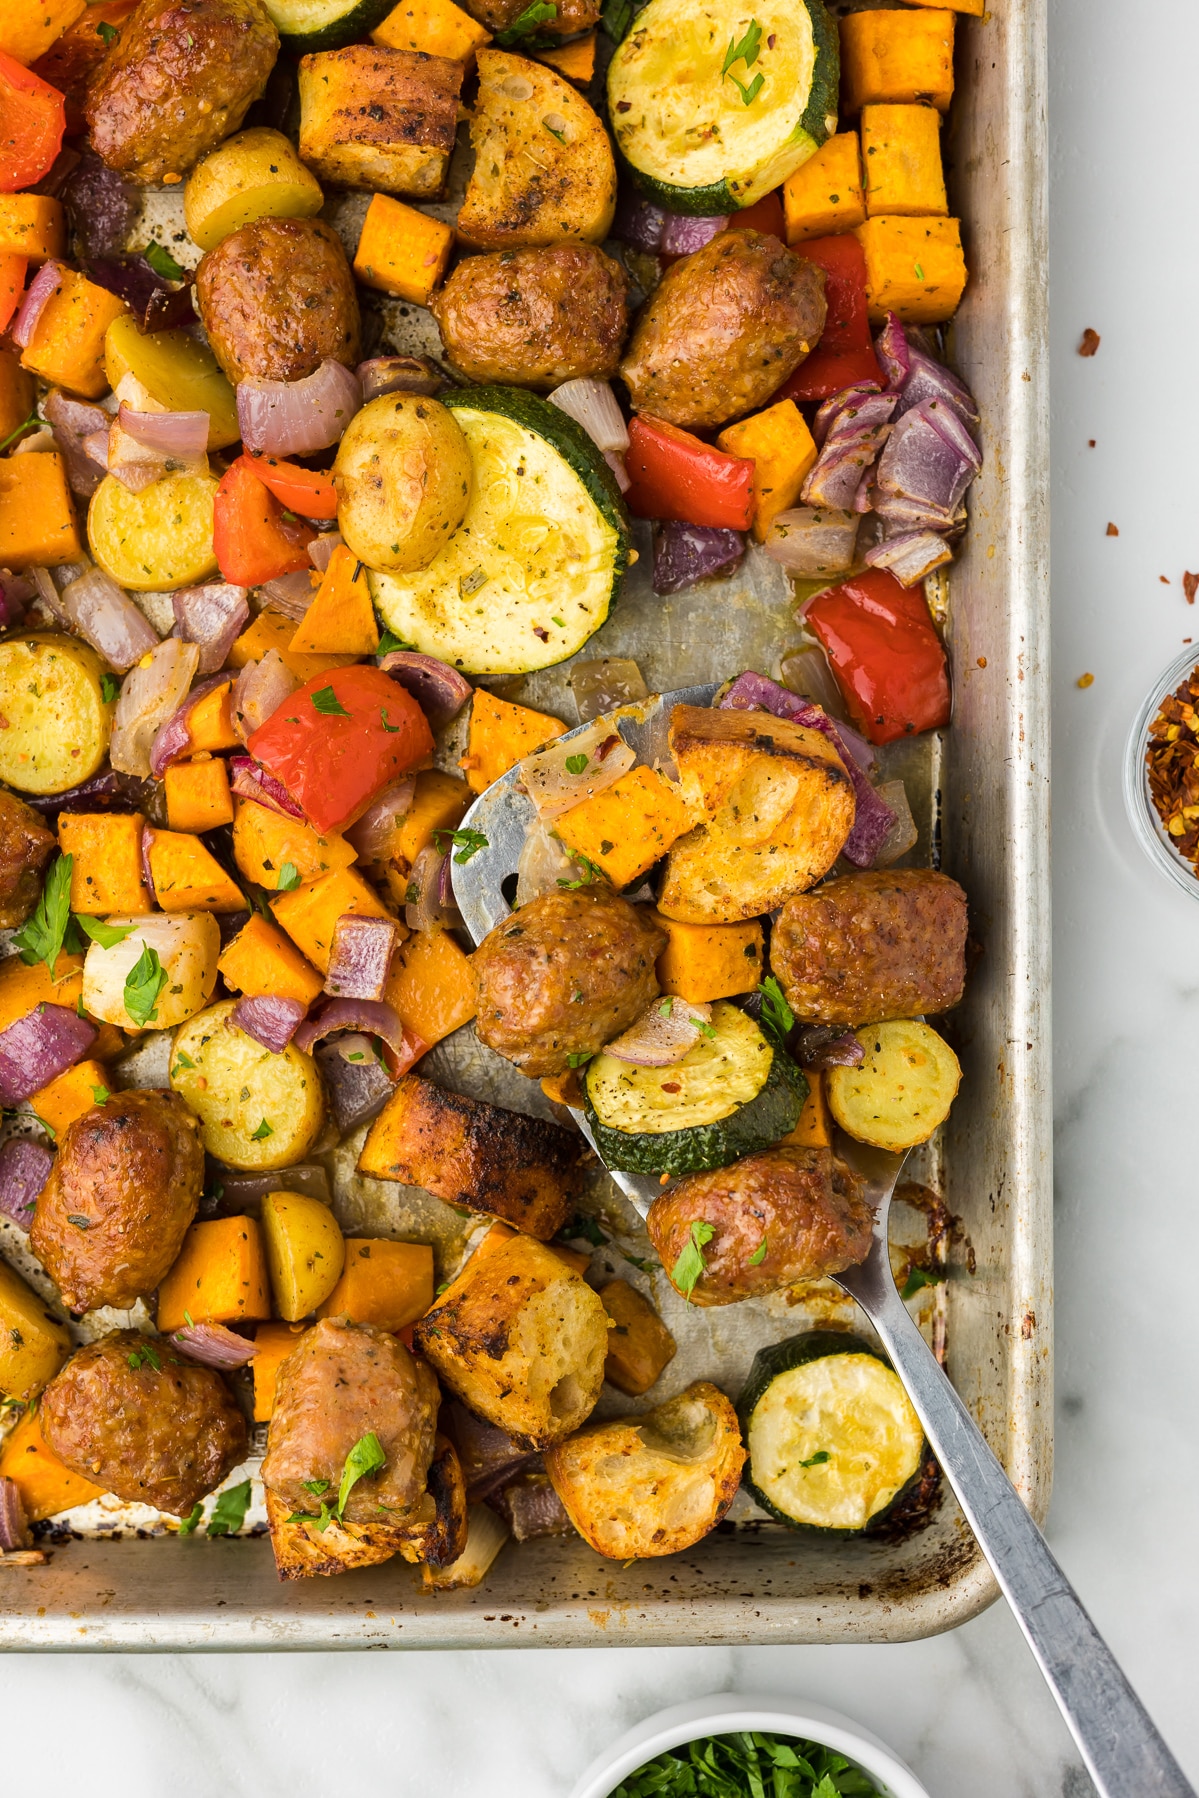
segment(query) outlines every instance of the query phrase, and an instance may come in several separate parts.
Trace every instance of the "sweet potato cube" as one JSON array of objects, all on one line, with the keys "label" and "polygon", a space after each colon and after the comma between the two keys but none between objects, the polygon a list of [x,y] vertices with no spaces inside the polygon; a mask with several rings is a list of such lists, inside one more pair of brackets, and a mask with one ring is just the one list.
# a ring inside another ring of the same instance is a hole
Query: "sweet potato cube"
[{"label": "sweet potato cube", "polygon": [[229,666],[240,669],[252,660],[259,660],[271,649],[276,650],[286,666],[299,682],[303,683],[313,676],[345,666],[357,658],[342,654],[319,654],[293,651],[290,645],[295,632],[294,621],[281,613],[263,610],[233,643],[228,659]]},{"label": "sweet potato cube", "polygon": [[804,480],[819,454],[807,424],[794,401],[787,398],[721,431],[716,439],[720,447],[732,455],[754,461],[753,491],[755,496],[754,535],[760,541],[765,541],[775,516],[797,503]]},{"label": "sweet potato cube", "polygon": [[191,1225],[178,1259],[158,1290],[157,1328],[164,1336],[184,1327],[189,1316],[194,1323],[213,1322],[228,1324],[270,1319],[269,1276],[260,1225],[252,1216],[236,1216],[205,1221]]},{"label": "sweet potato cube", "polygon": [[232,680],[216,687],[195,704],[188,716],[189,752],[194,755],[203,752],[212,753],[229,749],[239,749],[243,746],[234,726],[232,712]]},{"label": "sweet potato cube", "polygon": [[0,960],[0,1032],[30,1013],[36,1005],[48,1002],[69,1009],[75,1009],[82,992],[82,956],[63,953],[57,957],[53,977],[43,961],[29,967],[17,954]]},{"label": "sweet potato cube", "polygon": [[867,212],[871,216],[883,215],[912,216],[947,214],[948,208],[940,149],[940,114],[930,106],[874,104],[862,108],[861,136]]},{"label": "sweet potato cube", "polygon": [[438,770],[426,770],[417,775],[413,802],[399,829],[396,844],[398,854],[410,865],[422,850],[432,844],[436,831],[454,831],[471,803],[471,791],[462,780]]},{"label": "sweet potato cube", "polygon": [[150,912],[154,901],[143,880],[141,846],[145,820],[140,813],[127,814],[107,813],[92,814],[62,812],[59,817],[58,834],[61,853],[72,856],[71,909],[79,914],[106,917],[112,914],[136,915]]},{"label": "sweet potato cube", "polygon": [[365,285],[415,304],[426,306],[443,277],[455,241],[452,227],[385,194],[375,194],[368,208],[353,264],[355,274]]},{"label": "sweet potato cube", "polygon": [[549,1240],[567,1219],[579,1150],[577,1138],[560,1126],[447,1091],[416,1075],[403,1077],[368,1133],[358,1164],[359,1172],[422,1188],[449,1203],[502,1218],[529,1235]]},{"label": "sweet potato cube", "polygon": [[244,911],[247,901],[241,891],[196,834],[154,829],[146,832],[147,855],[157,903],[165,912],[204,911],[223,913]]},{"label": "sweet potato cube", "polygon": [[[987,0],[942,0],[943,7],[948,10],[981,18],[985,16]],[[926,5],[927,0],[903,0],[903,4],[914,5]]]},{"label": "sweet potato cube", "polygon": [[25,1514],[30,1523],[38,1522],[101,1496],[103,1489],[67,1468],[45,1442],[36,1409],[28,1409],[0,1448],[0,1478],[10,1478],[17,1487]]},{"label": "sweet potato cube", "polygon": [[[240,797],[236,800],[233,845],[235,863],[246,878],[270,890],[277,888],[284,872],[289,866],[302,881],[316,881],[328,873],[350,866],[357,853],[339,833],[322,835],[302,820],[289,818],[258,802]],[[285,888],[291,881],[291,875],[284,877]]]},{"label": "sweet potato cube", "polygon": [[86,0],[6,0],[0,11],[0,49],[26,67],[39,59],[86,10]]},{"label": "sweet potato cube", "polygon": [[299,155],[321,180],[426,199],[437,198],[444,186],[457,129],[459,96],[465,71],[462,61],[374,45],[358,44],[302,57],[299,67],[300,120]]},{"label": "sweet potato cube", "polygon": [[866,259],[868,311],[872,322],[881,324],[892,310],[906,323],[925,324],[945,322],[954,314],[966,285],[967,271],[961,244],[959,221],[955,218],[929,217],[914,218],[883,216],[870,218],[856,231]]},{"label": "sweet potato cube", "polygon": [[866,218],[857,132],[848,131],[835,134],[787,179],[783,187],[786,239],[789,245],[854,228]]},{"label": "sweet potato cube", "polygon": [[384,47],[449,59],[469,64],[480,46],[490,42],[490,34],[476,19],[449,0],[401,0],[370,35],[373,42]]},{"label": "sweet potato cube", "polygon": [[379,638],[365,567],[345,545],[338,545],[333,551],[315,597],[297,627],[290,646],[294,653],[335,653],[362,656],[373,655],[378,648]]},{"label": "sweet potato cube", "polygon": [[[353,868],[343,868],[279,896],[271,902],[273,915],[300,950],[323,974],[327,974],[334,927],[339,917],[348,912],[390,918],[394,917],[366,881]],[[403,936],[408,934],[401,924]]]},{"label": "sweet potato cube", "polygon": [[755,990],[761,979],[765,965],[763,929],[758,920],[727,924],[682,923],[655,912],[655,921],[668,937],[667,946],[658,959],[655,970],[662,991],[697,1005]]},{"label": "sweet potato cube", "polygon": [[434,1268],[432,1248],[425,1244],[381,1239],[348,1239],[345,1245],[345,1266],[336,1288],[318,1309],[318,1317],[347,1316],[354,1322],[371,1324],[393,1333],[416,1321],[432,1306],[434,1295]]},{"label": "sweet potato cube", "polygon": [[169,826],[172,830],[201,832],[234,822],[234,807],[225,762],[217,756],[188,762],[173,763],[165,770],[164,783]]},{"label": "sweet potato cube", "polygon": [[596,57],[596,32],[592,32],[569,43],[556,47],[532,52],[535,59],[544,63],[579,87],[586,88],[594,77]]},{"label": "sweet potato cube", "polygon": [[565,846],[598,865],[616,888],[624,887],[646,873],[694,823],[693,816],[674,786],[653,769],[641,765],[628,771],[610,787],[577,805],[558,818],[553,830]]},{"label": "sweet potato cube", "polygon": [[472,701],[467,753],[458,764],[465,770],[468,783],[473,793],[481,793],[496,780],[525,757],[567,731],[567,726],[554,717],[500,699],[483,688],[477,688]]},{"label": "sweet potato cube", "polygon": [[295,999],[308,1006],[322,990],[322,978],[282,931],[256,912],[222,953],[218,962],[218,968],[227,985],[249,997],[274,996]]},{"label": "sweet potato cube", "polygon": [[109,1089],[107,1072],[99,1060],[90,1058],[74,1065],[33,1095],[28,1102],[32,1110],[58,1139],[67,1126],[102,1101]]},{"label": "sweet potato cube", "polygon": [[[35,378],[20,365],[19,352],[0,349],[0,441],[11,436],[33,410],[36,393]],[[0,316],[4,316],[4,309],[9,297],[3,279],[5,269],[11,264],[21,266],[16,288],[22,288],[24,280],[24,261],[19,258],[0,258]],[[11,467],[12,458],[4,466]]]},{"label": "sweet potato cube", "polygon": [[21,359],[29,371],[86,399],[97,399],[109,386],[104,364],[104,342],[109,325],[126,311],[125,304],[113,294],[64,265],[57,287],[45,302]]},{"label": "sweet potato cube", "polygon": [[806,1070],[805,1075],[808,1085],[808,1095],[795,1128],[780,1140],[780,1144],[808,1147],[832,1147],[832,1123],[825,1092],[824,1077],[820,1070]]},{"label": "sweet potato cube", "polygon": [[28,193],[8,194],[0,194],[0,254],[11,253],[25,257],[32,263],[39,264],[50,258],[60,258],[65,252],[65,216],[62,202],[54,198]]},{"label": "sweet potato cube", "polygon": [[630,1396],[640,1396],[652,1386],[676,1353],[677,1344],[650,1302],[628,1282],[617,1279],[600,1288],[600,1297],[610,1322],[604,1377],[607,1382]]},{"label": "sweet potato cube", "polygon": [[257,1352],[250,1366],[253,1379],[253,1417],[255,1422],[269,1422],[273,1415],[279,1369],[310,1325],[302,1323],[270,1322],[260,1324],[255,1332],[254,1342]]},{"label": "sweet potato cube", "polygon": [[950,10],[921,7],[918,11],[876,10],[850,13],[840,20],[842,110],[849,115],[857,114],[863,106],[875,103],[931,104],[941,112],[947,111],[953,92],[954,13]]},{"label": "sweet potato cube", "polygon": [[78,531],[63,459],[57,451],[47,451],[0,459],[0,565],[16,571],[33,566],[54,566],[82,560],[85,554]]},{"label": "sweet potato cube", "polygon": [[470,1021],[477,1012],[477,986],[470,961],[447,931],[416,931],[398,953],[385,996],[411,1031],[430,1047]]}]

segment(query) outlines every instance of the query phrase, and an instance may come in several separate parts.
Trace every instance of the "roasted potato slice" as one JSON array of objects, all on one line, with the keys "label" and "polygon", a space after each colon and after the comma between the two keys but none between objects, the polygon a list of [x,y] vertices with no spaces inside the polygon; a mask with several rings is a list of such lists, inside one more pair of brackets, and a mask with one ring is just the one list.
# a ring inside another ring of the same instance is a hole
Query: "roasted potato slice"
[{"label": "roasted potato slice", "polygon": [[[201,1010],[216,986],[220,939],[219,928],[213,913],[203,912],[109,916],[108,925],[129,933],[107,948],[94,940],[89,946],[83,969],[83,1002],[90,1016],[131,1031],[146,1028],[173,1028]],[[157,956],[159,968],[165,977],[148,1013],[131,1015],[126,1001],[152,997],[153,974],[145,966],[149,955]],[[147,977],[142,986],[127,987],[130,977],[139,966]]]},{"label": "roasted potato slice", "polygon": [[209,1153],[230,1167],[267,1172],[301,1162],[321,1129],[325,1114],[323,1085],[314,1060],[291,1044],[276,1055],[229,1022],[235,1001],[220,1001],[193,1018],[177,1034],[171,1056],[171,1085],[200,1118],[202,1138]]},{"label": "roasted potato slice", "polygon": [[463,521],[471,494],[472,462],[464,433],[452,412],[434,398],[394,392],[371,400],[350,422],[339,446],[333,470],[338,494],[338,526],[351,551],[370,568],[405,573],[428,566]]},{"label": "roasted potato slice", "polygon": [[293,1322],[310,1315],[330,1296],[340,1279],[345,1260],[345,1241],[330,1207],[311,1195],[287,1191],[266,1193],[262,1202],[262,1221],[268,1267],[276,1311],[283,1320]]},{"label": "roasted potato slice", "polygon": [[761,713],[682,706],[673,708],[669,739],[684,799],[704,812],[705,821],[675,843],[668,856],[658,907],[667,917],[689,923],[734,922],[768,913],[821,878],[835,862],[854,824],[855,800],[851,779],[831,742],[819,732]]},{"label": "roasted potato slice", "polygon": [[163,590],[198,585],[218,571],[213,542],[214,500],[219,482],[210,472],[170,472],[138,493],[133,493],[113,475],[105,475],[90,503],[87,526],[89,546],[97,563],[120,585],[133,590]]},{"label": "roasted potato slice", "polygon": [[477,56],[479,88],[470,132],[476,161],[456,223],[460,239],[484,250],[547,245],[572,238],[599,244],[606,236],[614,215],[616,191],[615,163],[608,135],[592,108],[569,82],[544,65],[499,49],[481,49]]},{"label": "roasted potato slice", "polygon": [[901,1151],[927,1141],[948,1115],[961,1079],[961,1067],[953,1050],[945,1040],[923,1022],[910,1020],[867,1025],[855,1032],[866,1054],[858,1066],[831,1068],[824,1074],[829,1105],[836,1122],[854,1139],[892,1151]]},{"label": "roasted potato slice", "polygon": [[0,779],[20,792],[41,795],[61,792],[91,777],[103,764],[110,744],[112,707],[103,697],[103,662],[89,646],[67,636],[40,633],[10,637],[0,647],[0,713],[6,724],[0,735]]},{"label": "roasted potato slice", "polygon": [[734,1407],[728,1398],[708,1381],[698,1381],[650,1412],[592,1425],[548,1450],[544,1459],[549,1477],[575,1527],[598,1553],[620,1561],[675,1553],[695,1545],[725,1515],[736,1493],[746,1456]]}]

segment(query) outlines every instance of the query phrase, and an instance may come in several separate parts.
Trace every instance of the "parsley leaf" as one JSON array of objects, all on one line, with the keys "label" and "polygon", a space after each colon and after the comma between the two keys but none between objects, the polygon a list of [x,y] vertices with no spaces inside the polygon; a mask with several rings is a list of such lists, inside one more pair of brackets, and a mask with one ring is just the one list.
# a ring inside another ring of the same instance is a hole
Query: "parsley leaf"
[{"label": "parsley leaf", "polygon": [[389,628],[385,628],[381,635],[376,654],[377,658],[398,651],[410,651],[414,649],[415,645],[396,635]]},{"label": "parsley leaf", "polygon": [[155,273],[168,280],[182,280],[186,272],[170,252],[161,243],[151,242],[143,253],[145,260]]},{"label": "parsley leaf", "polygon": [[248,1479],[219,1494],[207,1525],[208,1537],[234,1535],[242,1528],[251,1499],[252,1482]]},{"label": "parsley leaf", "polygon": [[743,61],[747,72],[758,58],[763,31],[757,20],[753,18],[741,40],[730,39],[722,66],[721,75],[732,80],[740,93],[744,104],[748,106],[756,97],[764,82],[764,76],[760,71],[747,88],[739,78],[731,72],[733,63]]},{"label": "parsley leaf", "polygon": [[102,22],[96,26],[96,33],[100,35],[106,48],[111,46],[119,37],[120,33],[111,23]]},{"label": "parsley leaf", "polygon": [[601,25],[607,37],[615,44],[621,44],[632,25],[635,15],[648,0],[603,0],[601,12]]},{"label": "parsley leaf", "polygon": [[66,942],[71,925],[70,901],[73,855],[60,855],[50,868],[42,894],[32,915],[13,940],[26,965],[35,965],[44,961],[53,979],[58,955],[72,944]]},{"label": "parsley leaf", "polygon": [[596,1247],[606,1246],[610,1239],[601,1229],[595,1217],[588,1213],[576,1211],[558,1233],[556,1239],[565,1241],[584,1240]]},{"label": "parsley leaf", "polygon": [[323,715],[347,717],[351,715],[340,703],[331,685],[314,692],[311,696],[311,701],[317,712]]},{"label": "parsley leaf", "polygon": [[539,26],[557,18],[557,6],[553,0],[532,0],[531,4],[522,11],[508,28],[496,34],[495,42],[499,47],[506,48],[536,33]]},{"label": "parsley leaf", "polygon": [[111,1096],[110,1090],[104,1085],[92,1086],[92,1091],[94,1103],[99,1106],[104,1106],[108,1101]]},{"label": "parsley leaf", "polygon": [[617,1786],[611,1798],[768,1798],[876,1798],[877,1786],[838,1752],[811,1741],[752,1731],[701,1737],[674,1748],[638,1768]]},{"label": "parsley leaf", "polygon": [[156,1373],[161,1371],[161,1360],[157,1351],[149,1343],[144,1343],[130,1352],[127,1357],[129,1366],[136,1370],[147,1364],[151,1366]]},{"label": "parsley leaf", "polygon": [[336,1519],[336,1514],[330,1508],[327,1502],[322,1501],[319,1516],[302,1512],[292,1512],[287,1519],[288,1522],[300,1522],[314,1524],[319,1533],[323,1533]]},{"label": "parsley leaf", "polygon": [[716,1233],[712,1223],[697,1219],[692,1221],[687,1241],[675,1263],[670,1276],[677,1289],[690,1301],[694,1289],[705,1269],[703,1249]]},{"label": "parsley leaf", "polygon": [[342,1517],[353,1487],[365,1476],[379,1472],[386,1466],[386,1456],[374,1432],[367,1432],[355,1444],[346,1458],[338,1495],[337,1516]]},{"label": "parsley leaf", "polygon": [[794,1014],[775,976],[769,974],[756,990],[762,995],[761,1022],[766,1032],[781,1043],[793,1028],[795,1021]]},{"label": "parsley leaf", "polygon": [[912,1298],[918,1292],[924,1288],[945,1282],[946,1274],[943,1269],[922,1267],[914,1265],[910,1270],[900,1296],[905,1300]]},{"label": "parsley leaf", "polygon": [[805,1469],[829,1462],[831,1458],[829,1451],[819,1450],[798,1464],[800,1468]]},{"label": "parsley leaf", "polygon": [[178,1532],[179,1536],[187,1536],[194,1532],[203,1517],[203,1504],[201,1500],[196,1504],[190,1514],[181,1521]]},{"label": "parsley leaf", "polygon": [[565,766],[568,772],[573,775],[579,775],[583,773],[587,766],[590,759],[588,755],[580,753],[566,757]]},{"label": "parsley leaf", "polygon": [[75,914],[75,922],[85,935],[104,949],[109,949],[117,945],[132,933],[136,926],[114,927],[102,920],[81,914]]},{"label": "parsley leaf", "polygon": [[275,891],[289,892],[301,884],[301,877],[294,863],[285,861],[279,871]]},{"label": "parsley leaf", "polygon": [[445,829],[434,830],[433,835],[434,846],[441,852],[445,854],[448,844],[453,846],[456,852],[453,856],[453,861],[460,865],[469,861],[479,850],[489,847],[489,839],[481,832],[469,828],[450,831]]},{"label": "parsley leaf", "polygon": [[758,1266],[763,1262],[768,1251],[768,1235],[763,1235],[760,1245],[748,1261],[749,1266]]},{"label": "parsley leaf", "polygon": [[175,1069],[171,1072],[176,1072],[181,1068],[194,1069],[197,1063],[184,1052],[181,1051],[177,1052]]},{"label": "parsley leaf", "polygon": [[319,1497],[329,1490],[331,1482],[325,1479],[313,1479],[313,1480],[301,1482],[303,1489]]},{"label": "parsley leaf", "polygon": [[251,1134],[251,1140],[258,1141],[264,1140],[270,1137],[273,1133],[273,1127],[264,1117],[255,1131]]},{"label": "parsley leaf", "polygon": [[595,1051],[568,1052],[568,1067],[573,1070],[583,1066],[594,1056]]},{"label": "parsley leaf", "polygon": [[557,884],[561,889],[574,890],[595,884],[607,884],[607,876],[601,867],[584,854],[576,851],[568,851],[571,861],[583,868],[583,875],[578,879],[571,881],[559,877]]},{"label": "parsley leaf", "polygon": [[157,1017],[158,999],[167,983],[168,976],[160,961],[157,951],[149,945],[144,945],[137,961],[126,976],[123,996],[125,1011],[136,1026],[143,1027]]},{"label": "parsley leaf", "polygon": [[399,726],[394,726],[389,723],[388,716],[386,708],[381,708],[381,718],[382,728],[389,734],[395,734],[402,728]]},{"label": "parsley leaf", "polygon": [[120,691],[120,684],[112,674],[105,672],[101,675],[102,697],[105,704],[112,703],[117,697]]}]

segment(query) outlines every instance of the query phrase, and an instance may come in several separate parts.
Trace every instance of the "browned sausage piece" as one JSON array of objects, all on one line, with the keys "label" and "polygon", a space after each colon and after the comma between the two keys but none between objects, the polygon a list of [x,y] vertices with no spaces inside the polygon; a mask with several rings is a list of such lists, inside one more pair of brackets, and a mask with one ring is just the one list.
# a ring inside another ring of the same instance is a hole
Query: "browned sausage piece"
[{"label": "browned sausage piece", "polygon": [[45,866],[57,846],[56,838],[35,810],[10,793],[0,790],[0,928],[16,928],[26,921],[39,896]]},{"label": "browned sausage piece", "polygon": [[305,1333],[280,1368],[262,1478],[273,1494],[295,1511],[315,1515],[321,1506],[310,1483],[326,1481],[325,1501],[335,1507],[348,1455],[365,1434],[374,1433],[387,1460],[382,1470],[357,1482],[344,1509],[345,1521],[358,1524],[399,1524],[424,1496],[434,1445],[439,1389],[434,1374],[395,1337],[375,1327],[327,1317]]},{"label": "browned sausage piece", "polygon": [[59,1288],[67,1308],[78,1313],[103,1305],[128,1306],[155,1289],[174,1263],[196,1211],[203,1183],[204,1159],[197,1118],[177,1095],[163,1091],[131,1091],[113,1095],[72,1122],[61,1137],[54,1165],[38,1202],[31,1230],[31,1247]]},{"label": "browned sausage piece", "polygon": [[196,273],[196,297],[213,352],[231,382],[251,378],[294,381],[311,374],[327,359],[353,367],[360,357],[360,315],[354,280],[340,239],[329,225],[318,219],[261,218],[234,231],[202,258]]},{"label": "browned sausage piece", "polygon": [[813,1280],[860,1263],[870,1250],[874,1217],[863,1197],[862,1181],[828,1149],[781,1146],[746,1158],[725,1169],[689,1176],[652,1204],[647,1221],[648,1234],[669,1275],[690,1238],[694,1221],[712,1224],[715,1233],[702,1250],[705,1270],[690,1296],[695,1304],[708,1307],[761,1296],[799,1282]]},{"label": "browned sausage piece", "polygon": [[508,382],[547,389],[571,378],[609,379],[616,371],[628,324],[627,278],[622,267],[595,245],[566,242],[552,247],[501,251],[464,258],[431,304],[449,361],[468,379],[480,382]]},{"label": "browned sausage piece", "polygon": [[963,889],[948,876],[929,870],[895,870],[855,873],[788,900],[774,926],[770,952],[771,965],[796,1016],[804,1021],[852,1026],[944,1012],[959,1002],[964,988],[967,903]]},{"label": "browned sausage piece", "polygon": [[[539,21],[537,31],[548,37],[570,37],[588,30],[597,24],[600,14],[599,0],[558,0],[555,16]],[[509,29],[527,8],[527,0],[465,0],[465,10],[494,34]]]},{"label": "browned sausage piece", "polygon": [[47,1443],[69,1468],[127,1502],[141,1502],[180,1517],[189,1513],[247,1454],[246,1422],[221,1374],[185,1360],[171,1342],[128,1330],[113,1333],[79,1350],[45,1389],[38,1413]]},{"label": "browned sausage piece", "polygon": [[590,1055],[634,1022],[659,992],[654,962],[665,946],[666,937],[647,912],[606,889],[594,888],[547,893],[518,909],[488,934],[471,961],[480,985],[476,1032],[482,1041],[533,1077],[566,1072],[573,1057]]},{"label": "browned sausage piece", "polygon": [[635,408],[687,428],[717,426],[764,405],[821,338],[826,314],[823,271],[767,234],[740,229],[719,234],[699,250],[671,265],[642,310],[621,369]]},{"label": "browned sausage piece", "polygon": [[137,183],[155,185],[168,176],[186,174],[204,154],[238,129],[250,104],[262,93],[279,51],[279,36],[260,0],[142,0],[95,72],[84,109],[94,148],[107,165]]}]

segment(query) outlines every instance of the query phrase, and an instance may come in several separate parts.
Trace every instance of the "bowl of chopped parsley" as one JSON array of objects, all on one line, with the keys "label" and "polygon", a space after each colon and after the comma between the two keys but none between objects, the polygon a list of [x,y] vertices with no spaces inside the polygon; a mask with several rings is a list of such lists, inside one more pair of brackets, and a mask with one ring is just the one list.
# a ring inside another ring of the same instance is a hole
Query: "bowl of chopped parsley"
[{"label": "bowl of chopped parsley", "polygon": [[905,1764],[870,1731],[841,1714],[812,1703],[718,1694],[675,1706],[643,1721],[595,1760],[575,1786],[570,1798],[928,1798],[927,1792]]}]

